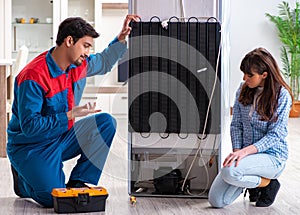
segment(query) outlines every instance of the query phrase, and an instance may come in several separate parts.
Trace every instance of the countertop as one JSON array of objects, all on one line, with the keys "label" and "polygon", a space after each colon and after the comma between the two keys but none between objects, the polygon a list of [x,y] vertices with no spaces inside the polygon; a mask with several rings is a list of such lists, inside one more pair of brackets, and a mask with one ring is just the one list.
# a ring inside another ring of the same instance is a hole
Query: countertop
[{"label": "countertop", "polygon": [[126,93],[128,92],[128,88],[127,85],[124,86],[120,84],[121,85],[116,85],[102,86],[98,87],[92,86],[86,86],[84,91],[85,95],[87,93],[105,93]]},{"label": "countertop", "polygon": [[0,65],[11,65],[13,61],[12,59],[0,59]]}]

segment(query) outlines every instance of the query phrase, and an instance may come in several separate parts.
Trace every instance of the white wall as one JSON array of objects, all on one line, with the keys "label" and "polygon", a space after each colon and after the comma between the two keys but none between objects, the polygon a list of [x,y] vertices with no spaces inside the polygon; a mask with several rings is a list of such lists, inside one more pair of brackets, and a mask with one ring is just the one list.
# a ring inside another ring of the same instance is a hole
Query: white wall
[{"label": "white wall", "polygon": [[11,57],[11,48],[10,44],[11,38],[11,0],[0,0],[0,59],[10,59]]},{"label": "white wall", "polygon": [[[283,0],[262,1],[260,0],[231,0],[230,19],[229,29],[230,35],[230,95],[231,105],[232,107],[235,97],[235,92],[239,84],[242,80],[242,73],[239,69],[241,60],[250,51],[257,47],[263,47],[272,53],[281,68],[280,55],[280,49],[281,43],[277,36],[277,31],[275,26],[265,15],[265,13],[269,13],[273,15],[278,15],[278,6]],[[291,5],[289,6],[294,9],[296,0],[286,0]]]},{"label": "white wall", "polygon": [[[127,9],[104,9],[106,10],[102,10],[101,24],[100,29],[97,29],[100,34],[100,37],[96,39],[96,43],[97,42],[99,46],[96,47],[99,48],[95,51],[101,51],[108,46],[109,43],[118,35],[121,30],[128,11]],[[117,64],[115,64],[111,72],[105,75],[99,76],[95,76],[96,81],[97,85],[101,86],[110,85],[116,85],[121,84],[117,82]]]},{"label": "white wall", "polygon": [[132,13],[136,13],[141,16],[142,21],[148,21],[154,16],[158,16],[161,20],[165,20],[171,18],[169,17],[175,16],[179,18],[182,17],[206,17],[205,20],[209,17],[213,16],[214,17],[218,17],[218,0],[160,0],[129,0],[130,10],[131,8]]}]

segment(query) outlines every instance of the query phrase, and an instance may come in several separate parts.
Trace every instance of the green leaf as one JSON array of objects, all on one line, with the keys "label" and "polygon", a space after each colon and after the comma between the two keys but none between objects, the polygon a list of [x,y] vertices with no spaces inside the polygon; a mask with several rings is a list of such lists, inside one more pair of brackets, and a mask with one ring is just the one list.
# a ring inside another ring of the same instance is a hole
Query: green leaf
[{"label": "green leaf", "polygon": [[272,15],[268,13],[265,14],[268,19],[273,23],[274,23],[278,31],[278,37],[283,45],[281,49],[281,56],[280,56],[282,64],[282,69],[281,71],[284,76],[289,79],[290,86],[296,99],[298,98],[300,91],[300,83],[299,85],[300,77],[300,3],[296,2],[295,8],[291,9],[288,2],[284,1],[278,5],[278,15]]}]

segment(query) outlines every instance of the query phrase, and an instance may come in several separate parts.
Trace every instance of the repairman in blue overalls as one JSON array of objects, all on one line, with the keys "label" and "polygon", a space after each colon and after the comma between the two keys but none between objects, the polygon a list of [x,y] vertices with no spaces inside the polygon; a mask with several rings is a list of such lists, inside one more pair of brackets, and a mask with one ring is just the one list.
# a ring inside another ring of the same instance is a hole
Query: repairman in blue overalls
[{"label": "repairman in blue overalls", "polygon": [[[56,42],[56,46],[42,53],[32,60],[19,74],[16,78],[14,86],[14,100],[12,108],[12,117],[7,128],[8,136],[7,153],[10,160],[13,174],[15,192],[19,197],[31,198],[45,207],[53,207],[53,200],[51,194],[52,188],[77,187],[84,186],[84,182],[97,185],[111,145],[116,129],[116,121],[112,116],[106,113],[98,113],[95,103],[79,106],[87,77],[104,74],[110,71],[115,63],[120,59],[127,49],[126,38],[130,33],[129,23],[133,20],[138,21],[140,16],[127,14],[121,31],[102,53],[90,54],[93,40],[100,36],[91,25],[80,17],[74,17],[68,18],[61,23],[59,27]],[[63,171],[63,162],[79,155],[76,166],[72,170],[68,183],[65,185],[65,175]],[[74,119],[87,116],[79,120]]]}]

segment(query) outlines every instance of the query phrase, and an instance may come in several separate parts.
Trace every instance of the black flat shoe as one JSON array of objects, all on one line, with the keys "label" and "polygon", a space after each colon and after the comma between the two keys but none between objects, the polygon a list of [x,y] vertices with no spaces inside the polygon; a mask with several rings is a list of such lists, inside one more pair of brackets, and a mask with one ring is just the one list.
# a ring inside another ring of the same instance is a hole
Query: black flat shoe
[{"label": "black flat shoe", "polygon": [[260,188],[261,190],[261,194],[257,202],[256,203],[256,207],[267,207],[271,205],[272,205],[275,200],[275,199],[280,187],[280,184],[277,179],[271,179],[270,183],[265,187]]},{"label": "black flat shoe", "polygon": [[258,188],[246,188],[244,195],[245,198],[248,190],[249,193],[249,198],[250,202],[257,202],[260,196],[260,188],[256,187]]}]

